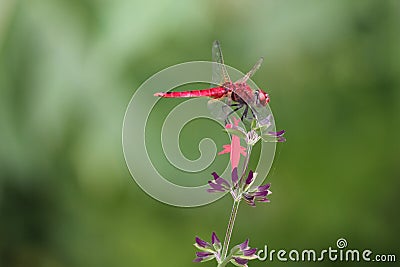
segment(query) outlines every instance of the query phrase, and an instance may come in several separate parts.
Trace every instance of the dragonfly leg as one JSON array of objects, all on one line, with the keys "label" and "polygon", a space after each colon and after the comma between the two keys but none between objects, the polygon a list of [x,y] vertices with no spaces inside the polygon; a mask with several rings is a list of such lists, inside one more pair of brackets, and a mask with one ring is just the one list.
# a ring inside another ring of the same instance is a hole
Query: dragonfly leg
[{"label": "dragonfly leg", "polygon": [[251,113],[252,115],[252,119],[256,119],[255,113],[254,113],[253,109],[250,108]]},{"label": "dragonfly leg", "polygon": [[227,114],[225,122],[227,122],[227,118],[232,114],[237,111],[241,109],[244,105],[243,103],[234,103],[236,104],[231,104],[230,107],[237,107],[231,111]]},{"label": "dragonfly leg", "polygon": [[243,103],[235,103],[228,106],[233,107],[235,107],[240,106],[240,107],[244,105]]},{"label": "dragonfly leg", "polygon": [[[227,121],[227,118],[233,113],[241,108],[243,104],[241,103],[234,103],[232,104],[226,104],[223,106],[222,107],[223,113],[227,114],[226,115],[226,120],[224,121]],[[225,110],[233,107],[239,107],[237,108],[232,111],[231,111],[228,113],[229,110]]]},{"label": "dragonfly leg", "polygon": [[249,109],[248,105],[246,105],[245,109],[241,117],[241,120],[244,121],[244,118],[247,118],[248,109]]},{"label": "dragonfly leg", "polygon": [[233,113],[241,109],[244,105],[245,104],[239,103],[238,104],[234,104],[230,106],[237,106],[235,109],[230,112],[227,116],[229,116]]}]

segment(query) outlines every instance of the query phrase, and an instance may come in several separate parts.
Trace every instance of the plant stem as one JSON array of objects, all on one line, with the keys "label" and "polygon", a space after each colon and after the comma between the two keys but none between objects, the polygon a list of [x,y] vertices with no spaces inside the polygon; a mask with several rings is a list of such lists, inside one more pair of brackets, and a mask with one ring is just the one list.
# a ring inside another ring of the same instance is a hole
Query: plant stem
[{"label": "plant stem", "polygon": [[224,241],[224,245],[223,243],[221,258],[222,262],[218,264],[218,267],[222,267],[226,265],[227,263],[225,261],[227,254],[231,237],[235,220],[240,202],[240,198],[239,200],[234,200],[232,209],[228,225]]},{"label": "plant stem", "polygon": [[243,168],[243,172],[238,183],[239,189],[239,194],[234,200],[232,209],[225,237],[221,255],[221,261],[218,265],[217,267],[224,267],[229,261],[230,260],[226,258],[233,229],[234,224],[238,210],[241,199],[241,193],[240,189],[242,186],[243,179],[247,172],[249,162],[252,149],[252,145],[248,145],[247,148],[247,153],[244,162]]},{"label": "plant stem", "polygon": [[243,172],[241,176],[238,184],[240,188],[241,188],[243,180],[247,172],[249,160],[250,160],[250,157],[252,149],[252,145],[248,145],[247,147],[247,151],[245,152],[247,152],[244,163],[243,168]]}]

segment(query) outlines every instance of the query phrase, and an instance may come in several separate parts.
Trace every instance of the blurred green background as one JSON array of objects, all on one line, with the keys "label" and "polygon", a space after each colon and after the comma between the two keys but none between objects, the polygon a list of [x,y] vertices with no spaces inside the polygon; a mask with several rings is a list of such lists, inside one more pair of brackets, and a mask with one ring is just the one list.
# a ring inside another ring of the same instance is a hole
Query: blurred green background
[{"label": "blurred green background", "polygon": [[[121,128],[125,109],[134,91],[150,76],[168,66],[188,61],[211,59],[211,44],[216,38],[221,41],[227,64],[243,71],[248,70],[260,55],[265,57],[264,65],[252,79],[269,92],[273,111],[279,128],[287,131],[288,142],[278,145],[276,158],[268,179],[272,184],[272,203],[252,208],[241,205],[232,239],[233,245],[250,236],[252,246],[262,248],[265,244],[274,249],[324,249],[335,245],[337,238],[346,237],[350,248],[370,249],[375,253],[397,254],[399,258],[400,143],[397,139],[400,125],[400,1],[274,1],[204,0],[190,1],[2,0],[0,6],[0,267],[29,266],[200,266],[191,262],[196,253],[192,244],[196,235],[208,240],[213,230],[223,239],[232,201],[227,197],[208,206],[186,209],[167,206],[146,195],[131,178],[124,162],[121,143]],[[207,127],[202,121],[189,124],[182,133],[182,146],[189,157],[196,157],[198,142],[193,142],[190,127]],[[310,263],[254,262],[249,266],[309,266]],[[360,263],[324,261],[317,266],[359,266]],[[159,155],[160,166],[168,168],[168,163]],[[206,171],[196,176],[210,177],[210,172]],[[227,136],[220,136],[219,150]],[[162,121],[161,115],[154,115],[155,121]],[[156,134],[154,143],[158,145],[160,136]],[[200,265],[215,266],[213,262]],[[174,176],[172,167],[167,173]]]}]

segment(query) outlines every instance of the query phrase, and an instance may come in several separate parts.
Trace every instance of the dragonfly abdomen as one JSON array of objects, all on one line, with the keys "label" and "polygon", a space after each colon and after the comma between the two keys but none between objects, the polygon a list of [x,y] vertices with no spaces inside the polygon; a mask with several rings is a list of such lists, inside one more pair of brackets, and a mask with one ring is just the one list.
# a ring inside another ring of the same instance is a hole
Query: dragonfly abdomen
[{"label": "dragonfly abdomen", "polygon": [[217,87],[208,89],[200,90],[196,90],[177,92],[162,92],[154,94],[154,96],[162,97],[167,98],[176,98],[197,97],[203,97],[220,98],[224,96],[227,92],[227,89],[224,87]]}]

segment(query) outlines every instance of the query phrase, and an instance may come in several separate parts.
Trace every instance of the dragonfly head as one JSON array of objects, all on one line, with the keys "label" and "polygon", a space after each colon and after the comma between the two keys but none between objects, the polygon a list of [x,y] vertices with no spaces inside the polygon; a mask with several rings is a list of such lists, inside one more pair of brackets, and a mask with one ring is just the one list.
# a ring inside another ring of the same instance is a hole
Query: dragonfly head
[{"label": "dragonfly head", "polygon": [[256,103],[262,105],[262,106],[266,106],[270,100],[269,95],[267,93],[260,89],[259,89],[255,91],[256,97]]}]

